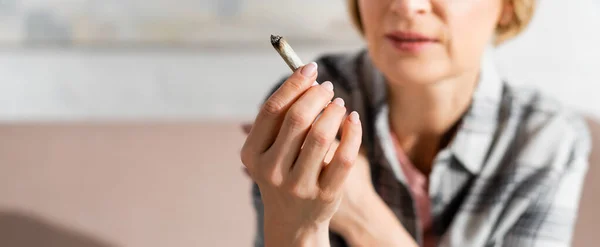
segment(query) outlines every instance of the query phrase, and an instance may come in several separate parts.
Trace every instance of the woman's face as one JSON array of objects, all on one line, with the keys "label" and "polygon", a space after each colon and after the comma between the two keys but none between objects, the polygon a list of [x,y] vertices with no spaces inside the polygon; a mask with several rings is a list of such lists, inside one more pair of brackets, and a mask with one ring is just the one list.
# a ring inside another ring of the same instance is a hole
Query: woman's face
[{"label": "woman's face", "polygon": [[481,57],[485,49],[490,43],[500,18],[507,10],[506,0],[358,0],[364,34],[368,44],[368,49],[371,57],[376,66],[382,71],[391,83],[431,83],[459,76],[468,71],[478,71]]}]

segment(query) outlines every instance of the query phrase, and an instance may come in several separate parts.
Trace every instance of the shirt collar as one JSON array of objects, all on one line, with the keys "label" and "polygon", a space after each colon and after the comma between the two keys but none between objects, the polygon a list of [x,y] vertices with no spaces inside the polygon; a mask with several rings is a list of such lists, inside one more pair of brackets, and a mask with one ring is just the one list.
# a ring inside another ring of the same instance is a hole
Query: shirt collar
[{"label": "shirt collar", "polygon": [[450,144],[450,149],[456,158],[460,161],[463,166],[473,174],[478,174],[483,166],[487,155],[492,143],[499,122],[503,91],[503,84],[502,79],[497,72],[493,56],[493,50],[489,48],[484,55],[482,60],[479,78],[472,100],[471,104],[464,116],[453,140]]}]

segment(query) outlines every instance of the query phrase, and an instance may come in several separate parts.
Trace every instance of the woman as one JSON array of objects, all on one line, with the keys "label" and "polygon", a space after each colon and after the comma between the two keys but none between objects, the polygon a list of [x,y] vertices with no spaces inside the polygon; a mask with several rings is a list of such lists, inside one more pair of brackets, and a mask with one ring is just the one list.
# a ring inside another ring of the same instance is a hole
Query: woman
[{"label": "woman", "polygon": [[[490,57],[491,47],[515,36],[525,28],[533,13],[535,0],[350,0],[351,13],[367,44],[367,49],[356,54],[340,54],[326,55],[298,70],[277,86],[263,104],[241,152],[242,161],[256,184],[253,191],[258,223],[256,246],[570,246],[590,145],[589,135],[584,120],[551,99],[534,90],[518,88],[506,84],[496,72]],[[315,79],[324,83],[312,86]]]}]

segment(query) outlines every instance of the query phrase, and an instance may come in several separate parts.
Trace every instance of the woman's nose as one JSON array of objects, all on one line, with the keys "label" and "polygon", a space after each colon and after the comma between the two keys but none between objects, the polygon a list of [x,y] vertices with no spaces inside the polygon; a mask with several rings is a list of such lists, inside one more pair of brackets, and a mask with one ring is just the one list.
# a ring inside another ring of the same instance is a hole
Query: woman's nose
[{"label": "woman's nose", "polygon": [[393,0],[391,5],[392,11],[396,12],[398,15],[407,17],[409,18],[414,16],[419,15],[425,14],[431,12],[432,6],[431,0]]}]

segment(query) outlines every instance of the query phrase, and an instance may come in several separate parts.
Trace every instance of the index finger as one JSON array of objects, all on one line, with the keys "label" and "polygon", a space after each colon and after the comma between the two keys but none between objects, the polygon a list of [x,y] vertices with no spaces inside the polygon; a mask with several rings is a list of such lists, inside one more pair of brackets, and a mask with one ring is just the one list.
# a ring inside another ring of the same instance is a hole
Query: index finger
[{"label": "index finger", "polygon": [[248,150],[254,153],[263,153],[272,145],[278,133],[286,113],[290,107],[314,82],[317,76],[317,64],[313,62],[308,64],[297,70],[271,95],[263,105],[256,118],[244,145],[243,150]]}]

